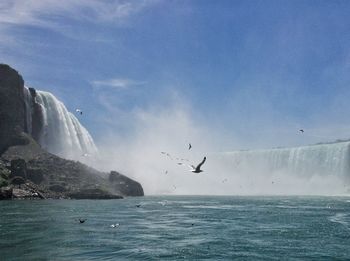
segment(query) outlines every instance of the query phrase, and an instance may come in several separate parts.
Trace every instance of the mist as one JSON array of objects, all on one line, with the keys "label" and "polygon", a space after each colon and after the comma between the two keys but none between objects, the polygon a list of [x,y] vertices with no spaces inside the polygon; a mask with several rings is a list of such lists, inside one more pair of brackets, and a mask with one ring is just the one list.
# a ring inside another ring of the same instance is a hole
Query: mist
[{"label": "mist", "polygon": [[[321,168],[314,168],[309,166],[304,170],[273,169],[266,167],[267,163],[256,157],[246,159],[237,167],[238,157],[233,155],[241,152],[235,152],[229,157],[223,152],[232,151],[239,151],[242,142],[236,137],[233,129],[230,137],[225,131],[214,124],[215,120],[211,121],[206,121],[195,113],[190,104],[178,97],[173,98],[165,105],[152,106],[142,109],[138,108],[122,115],[117,113],[115,118],[116,126],[121,124],[118,120],[119,115],[125,122],[130,131],[119,133],[110,129],[98,142],[100,156],[93,166],[104,171],[116,170],[138,181],[142,184],[146,195],[158,195],[162,194],[173,195],[336,195],[347,193],[349,188],[347,176],[342,173],[323,172]],[[190,165],[196,165],[201,161],[205,155],[208,159],[202,167],[204,172],[198,174],[190,172]],[[189,142],[193,147],[188,149]]]}]

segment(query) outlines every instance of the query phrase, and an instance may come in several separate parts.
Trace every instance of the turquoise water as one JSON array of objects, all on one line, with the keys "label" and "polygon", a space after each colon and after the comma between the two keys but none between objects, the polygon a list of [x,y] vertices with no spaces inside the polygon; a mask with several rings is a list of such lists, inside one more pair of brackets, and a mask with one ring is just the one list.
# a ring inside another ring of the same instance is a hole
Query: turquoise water
[{"label": "turquoise water", "polygon": [[[325,260],[350,260],[350,197],[340,197],[196,197],[192,196],[130,198],[122,200],[65,200],[27,201],[0,201],[0,260],[298,260],[302,259]],[[86,218],[86,223],[79,224],[78,218]],[[115,229],[110,226],[116,223],[120,224]]]}]

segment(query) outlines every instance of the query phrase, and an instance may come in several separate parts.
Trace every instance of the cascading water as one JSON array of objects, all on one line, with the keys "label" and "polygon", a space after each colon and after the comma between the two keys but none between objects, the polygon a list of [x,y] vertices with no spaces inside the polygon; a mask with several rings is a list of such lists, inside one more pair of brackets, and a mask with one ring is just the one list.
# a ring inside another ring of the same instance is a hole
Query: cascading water
[{"label": "cascading water", "polygon": [[29,88],[24,88],[26,113],[27,114],[26,119],[27,132],[31,134],[33,126],[33,115],[38,112],[33,112],[33,104],[35,104],[40,107],[39,111],[41,120],[40,132],[37,138],[37,142],[47,151],[65,158],[83,160],[82,156],[93,156],[97,154],[97,149],[92,138],[88,132],[80,123],[76,117],[66,109],[65,105],[61,102],[51,93],[42,91],[36,91],[33,103],[33,97],[28,89]]},{"label": "cascading water", "polygon": [[306,176],[309,177],[313,175],[327,175],[350,176],[350,142],[338,142],[340,143],[314,145],[310,146],[305,146],[293,148],[286,148],[266,150],[261,150],[226,152],[220,155],[223,161],[231,167],[233,171],[244,172],[249,171],[273,173],[276,172],[285,172],[292,175]]},{"label": "cascading water", "polygon": [[220,193],[233,194],[301,194],[333,195],[337,194],[350,193],[350,142],[338,142],[338,143],[314,145],[291,148],[285,148],[265,150],[253,150],[226,152],[208,155],[207,172],[215,173],[217,179],[222,181]]},{"label": "cascading water", "polygon": [[30,91],[27,87],[24,87],[24,99],[26,115],[26,119],[25,126],[27,133],[31,135],[32,133],[32,115],[33,107],[32,109],[33,101]]}]

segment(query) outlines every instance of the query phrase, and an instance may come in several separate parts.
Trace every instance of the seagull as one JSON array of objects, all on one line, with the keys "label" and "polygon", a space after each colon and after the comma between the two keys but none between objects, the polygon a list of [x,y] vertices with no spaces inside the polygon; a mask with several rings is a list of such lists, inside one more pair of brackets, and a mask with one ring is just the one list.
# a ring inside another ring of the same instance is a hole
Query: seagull
[{"label": "seagull", "polygon": [[110,225],[110,227],[115,228],[119,226],[119,223],[114,224]]},{"label": "seagull", "polygon": [[85,219],[79,219],[80,224],[81,223],[83,223],[87,220]]},{"label": "seagull", "polygon": [[76,111],[78,114],[79,112],[81,116],[83,113],[83,111],[79,109],[76,109]]},{"label": "seagull", "polygon": [[304,133],[304,130],[302,129],[298,130],[302,133]]},{"label": "seagull", "polygon": [[194,173],[199,173],[204,171],[199,168],[204,164],[205,160],[206,162],[206,157],[204,157],[201,163],[199,163],[197,167],[196,167],[192,165],[191,166],[190,165],[191,169],[190,171]]},{"label": "seagull", "polygon": [[189,145],[188,149],[190,150],[192,147],[191,143],[189,143]]}]

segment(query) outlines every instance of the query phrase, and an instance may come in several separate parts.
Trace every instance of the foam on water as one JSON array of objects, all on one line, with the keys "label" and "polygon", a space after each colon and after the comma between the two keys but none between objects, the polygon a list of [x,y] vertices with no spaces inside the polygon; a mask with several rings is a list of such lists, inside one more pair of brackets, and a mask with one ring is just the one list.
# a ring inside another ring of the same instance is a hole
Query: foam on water
[{"label": "foam on water", "polygon": [[336,223],[338,223],[342,225],[348,229],[350,230],[349,224],[350,220],[349,214],[345,213],[336,213],[336,214],[330,217],[329,218],[330,221]]}]

